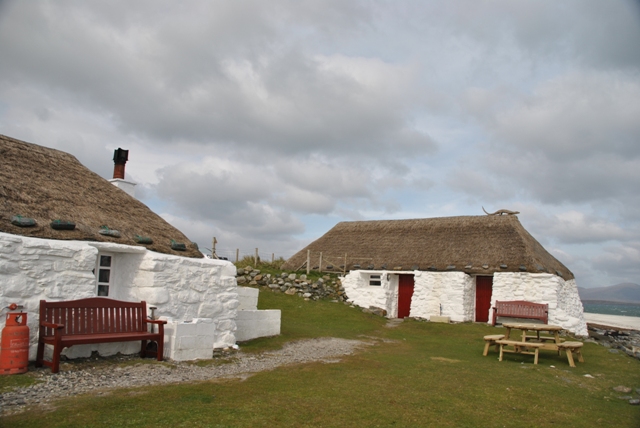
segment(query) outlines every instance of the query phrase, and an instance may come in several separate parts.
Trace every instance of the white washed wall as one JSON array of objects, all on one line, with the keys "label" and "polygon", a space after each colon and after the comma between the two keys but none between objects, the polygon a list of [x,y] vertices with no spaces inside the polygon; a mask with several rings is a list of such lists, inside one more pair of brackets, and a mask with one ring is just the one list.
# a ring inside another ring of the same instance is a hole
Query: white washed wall
[{"label": "white washed wall", "polygon": [[474,317],[475,295],[475,284],[472,277],[462,272],[415,272],[415,284],[411,307],[410,316],[428,319],[432,316],[449,316],[451,320],[457,322],[472,321]]},{"label": "white washed wall", "polygon": [[579,298],[575,280],[565,281],[556,275],[545,273],[535,274],[523,272],[524,273],[495,273],[493,281],[492,306],[499,300],[524,300],[539,303],[547,303],[549,307],[549,324],[559,325],[577,335],[584,336],[588,335],[587,326],[583,314],[583,307]]},{"label": "white washed wall", "polygon": [[[575,280],[565,281],[554,274],[516,273],[495,273],[493,279],[492,308],[497,300],[521,300],[549,304],[549,323],[559,325],[577,335],[585,336],[588,334],[582,304],[579,298]],[[428,319],[435,315],[449,316],[453,322],[475,321],[475,277],[461,272],[427,272],[415,271],[401,273],[413,273],[415,286],[411,304],[410,316]],[[372,306],[386,309],[390,318],[397,317],[397,272],[352,271],[341,280],[350,302],[365,308]],[[382,286],[369,286],[369,277],[371,273],[380,274],[382,278]],[[388,273],[391,281],[385,280]]]},{"label": "white washed wall", "polygon": [[[363,271],[350,271],[345,277],[341,278],[341,282],[349,301],[356,305],[364,308],[375,307],[387,310],[388,317],[392,318],[397,316],[397,277],[393,280],[387,281],[387,272],[383,271],[379,272]],[[369,276],[372,274],[381,275],[381,286],[369,286]]]},{"label": "white washed wall", "polygon": [[[410,309],[410,316],[429,319],[432,315],[440,315],[440,305],[442,305],[442,315],[451,317],[452,321],[469,321],[473,319],[475,299],[473,278],[461,272],[438,273],[417,271],[409,272],[385,271],[376,272],[366,271],[352,271],[342,279],[342,284],[350,302],[365,308],[372,306],[386,309],[389,318],[397,317],[398,283],[398,274],[413,274],[415,287]],[[380,274],[382,286],[369,286],[369,277],[371,273]]]},{"label": "white washed wall", "polygon": [[[0,233],[0,308],[14,302],[25,306],[30,330],[30,359],[35,359],[37,343],[39,300],[70,300],[96,296],[96,283],[93,271],[99,251],[110,253],[113,257],[114,282],[110,291],[110,297],[122,300],[146,300],[149,306],[157,306],[156,316],[182,321],[198,318],[211,318],[214,331],[214,346],[223,348],[235,344],[235,319],[238,302],[235,278],[235,266],[227,261],[204,259],[193,259],[151,252],[141,247],[105,243],[47,240]],[[65,354],[71,357],[88,356],[93,349],[104,355],[120,352],[127,353],[136,352],[140,343],[133,342],[128,344],[108,344],[75,346],[66,350]],[[4,327],[6,316],[0,316],[0,328]]]}]

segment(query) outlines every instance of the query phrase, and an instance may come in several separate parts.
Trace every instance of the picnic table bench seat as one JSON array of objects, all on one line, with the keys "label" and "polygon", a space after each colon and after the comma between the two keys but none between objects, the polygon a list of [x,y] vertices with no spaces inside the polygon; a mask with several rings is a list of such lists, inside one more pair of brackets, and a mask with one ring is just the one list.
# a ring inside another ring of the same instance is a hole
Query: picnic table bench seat
[{"label": "picnic table bench seat", "polygon": [[[534,355],[534,364],[538,364],[539,350],[545,344],[536,342],[524,342],[520,341],[499,339],[495,341],[500,347],[499,361],[503,361],[503,353],[517,353],[521,354]],[[504,348],[508,346],[513,347],[513,349]],[[533,348],[533,351],[528,350]]]},{"label": "picnic table bench seat", "polygon": [[[146,356],[147,341],[155,341],[157,345],[157,361],[163,360],[164,329],[166,321],[148,319],[146,301],[129,302],[100,297],[93,297],[79,300],[55,302],[40,300],[39,335],[36,362],[37,367],[44,365],[51,368],[53,373],[57,373],[59,369],[60,355],[63,349],[74,345],[134,341],[141,340],[141,357]],[[52,361],[44,361],[44,351],[45,345],[53,346]],[[147,330],[149,324],[158,325],[157,332]]]},{"label": "picnic table bench seat", "polygon": [[504,317],[530,319],[536,319],[541,321],[546,325],[548,322],[548,304],[542,304],[521,300],[516,301],[497,301],[495,302],[492,325],[496,326],[497,318],[500,317]]}]

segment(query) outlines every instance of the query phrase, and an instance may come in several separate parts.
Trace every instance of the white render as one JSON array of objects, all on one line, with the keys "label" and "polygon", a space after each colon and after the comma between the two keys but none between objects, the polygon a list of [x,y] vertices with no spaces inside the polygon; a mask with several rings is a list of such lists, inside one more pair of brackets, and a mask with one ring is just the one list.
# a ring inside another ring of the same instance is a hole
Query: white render
[{"label": "white render", "polygon": [[[387,317],[396,318],[398,313],[398,274],[414,274],[414,289],[410,309],[410,317],[428,319],[432,316],[448,316],[453,322],[470,322],[475,320],[475,277],[462,272],[384,271],[374,271],[359,270],[349,272],[341,281],[350,302],[364,308],[375,307],[387,310]],[[521,272],[495,272],[493,276],[493,287],[491,303],[492,308],[497,300],[525,300],[537,303],[547,303],[549,307],[549,324],[559,325],[579,336],[587,336],[588,332],[581,301],[579,297],[575,280],[566,281],[561,277],[548,273],[536,274]],[[369,286],[370,275],[380,275],[381,286]],[[489,322],[493,319],[490,309]]]},{"label": "white render", "polygon": [[[221,260],[188,258],[152,252],[140,247],[98,242],[50,240],[0,233],[0,307],[5,307],[14,302],[24,306],[30,331],[30,347],[29,358],[34,361],[37,345],[39,300],[62,301],[96,296],[96,278],[93,272],[99,253],[112,255],[113,283],[108,297],[120,300],[145,300],[148,306],[157,306],[156,317],[169,318],[178,323],[189,322],[195,319],[210,319],[209,327],[215,348],[225,348],[235,345],[236,316],[239,303],[235,276],[237,268],[230,262]],[[105,356],[119,352],[132,353],[139,350],[139,342],[110,344],[84,345],[67,348],[64,354],[70,357],[89,356],[93,349]],[[0,318],[0,328],[4,328],[5,316]]]},{"label": "white render", "polygon": [[258,289],[247,287],[238,287],[239,303],[236,319],[236,324],[237,328],[235,334],[236,340],[240,342],[262,337],[274,336],[280,334],[281,322],[281,310],[258,310],[257,307],[259,291]]},{"label": "white render", "polygon": [[117,187],[124,191],[131,196],[135,198],[135,188],[137,184],[133,182],[125,180],[124,179],[114,178],[109,180],[108,181]]},{"label": "white render", "polygon": [[214,321],[210,318],[196,318],[192,320],[178,322],[173,320],[169,320],[165,327],[164,357],[177,361],[188,361],[200,359],[210,359],[212,355],[213,346],[215,338],[215,330]]}]

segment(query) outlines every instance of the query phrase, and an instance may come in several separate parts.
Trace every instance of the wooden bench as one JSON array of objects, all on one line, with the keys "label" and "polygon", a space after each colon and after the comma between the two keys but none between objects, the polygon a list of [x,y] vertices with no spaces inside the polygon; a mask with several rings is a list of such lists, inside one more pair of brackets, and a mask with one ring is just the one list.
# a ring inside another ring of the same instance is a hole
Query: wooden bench
[{"label": "wooden bench", "polygon": [[557,345],[559,350],[563,350],[566,352],[568,360],[570,367],[576,367],[573,357],[573,354],[577,354],[579,362],[585,362],[582,355],[581,350],[583,343],[575,341],[567,341]]},{"label": "wooden bench", "polygon": [[492,325],[496,326],[497,319],[499,316],[504,317],[530,319],[536,319],[541,320],[544,324],[548,324],[548,304],[541,304],[525,301],[496,301],[494,308]]},{"label": "wooden bench", "polygon": [[[503,360],[503,353],[517,353],[521,354],[534,355],[534,364],[538,364],[539,349],[545,345],[543,343],[527,342],[500,339],[494,342],[500,346],[499,362]],[[513,347],[513,349],[504,349],[508,346]],[[533,352],[532,352],[527,349],[533,349]]]},{"label": "wooden bench", "polygon": [[[147,314],[146,302],[125,302],[102,297],[95,297],[71,301],[51,302],[40,300],[39,335],[36,363],[37,367],[46,366],[51,367],[53,373],[57,373],[59,369],[60,355],[63,349],[74,345],[132,341],[141,340],[141,357],[146,356],[146,349],[147,341],[155,341],[157,345],[157,361],[163,360],[164,329],[165,321],[148,319]],[[53,346],[52,361],[44,361],[44,349],[46,344]],[[158,325],[158,332],[148,332],[148,323]]]}]

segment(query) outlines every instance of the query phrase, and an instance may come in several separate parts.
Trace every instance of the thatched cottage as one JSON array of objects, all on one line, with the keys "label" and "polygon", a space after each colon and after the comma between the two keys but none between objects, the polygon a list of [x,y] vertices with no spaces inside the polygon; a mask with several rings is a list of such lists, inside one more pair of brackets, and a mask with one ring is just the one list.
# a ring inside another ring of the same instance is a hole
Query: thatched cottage
[{"label": "thatched cottage", "polygon": [[342,222],[288,260],[284,269],[298,269],[310,262],[312,268],[345,272],[342,284],[350,301],[362,307],[378,307],[386,310],[389,318],[447,316],[453,321],[490,322],[495,301],[520,300],[549,304],[549,323],[559,325],[579,335],[587,335],[587,328],[574,276],[571,271],[548,252],[526,231],[515,215],[482,215],[424,219]]},{"label": "thatched cottage", "polygon": [[[210,358],[213,348],[234,346],[239,302],[234,265],[228,261],[207,259],[186,236],[129,194],[133,183],[124,181],[124,164],[127,154],[116,150],[113,184],[81,165],[72,155],[0,135],[0,308],[14,302],[25,306],[31,333],[30,359],[35,359],[39,300],[67,300],[97,296],[133,301],[145,300],[149,306],[157,307],[156,315],[168,320],[165,341],[165,355],[174,359]],[[66,350],[68,356],[85,356],[95,350],[104,355],[117,352],[132,353],[140,346],[137,342],[76,346]],[[30,220],[35,220],[35,226],[25,227]]]}]

